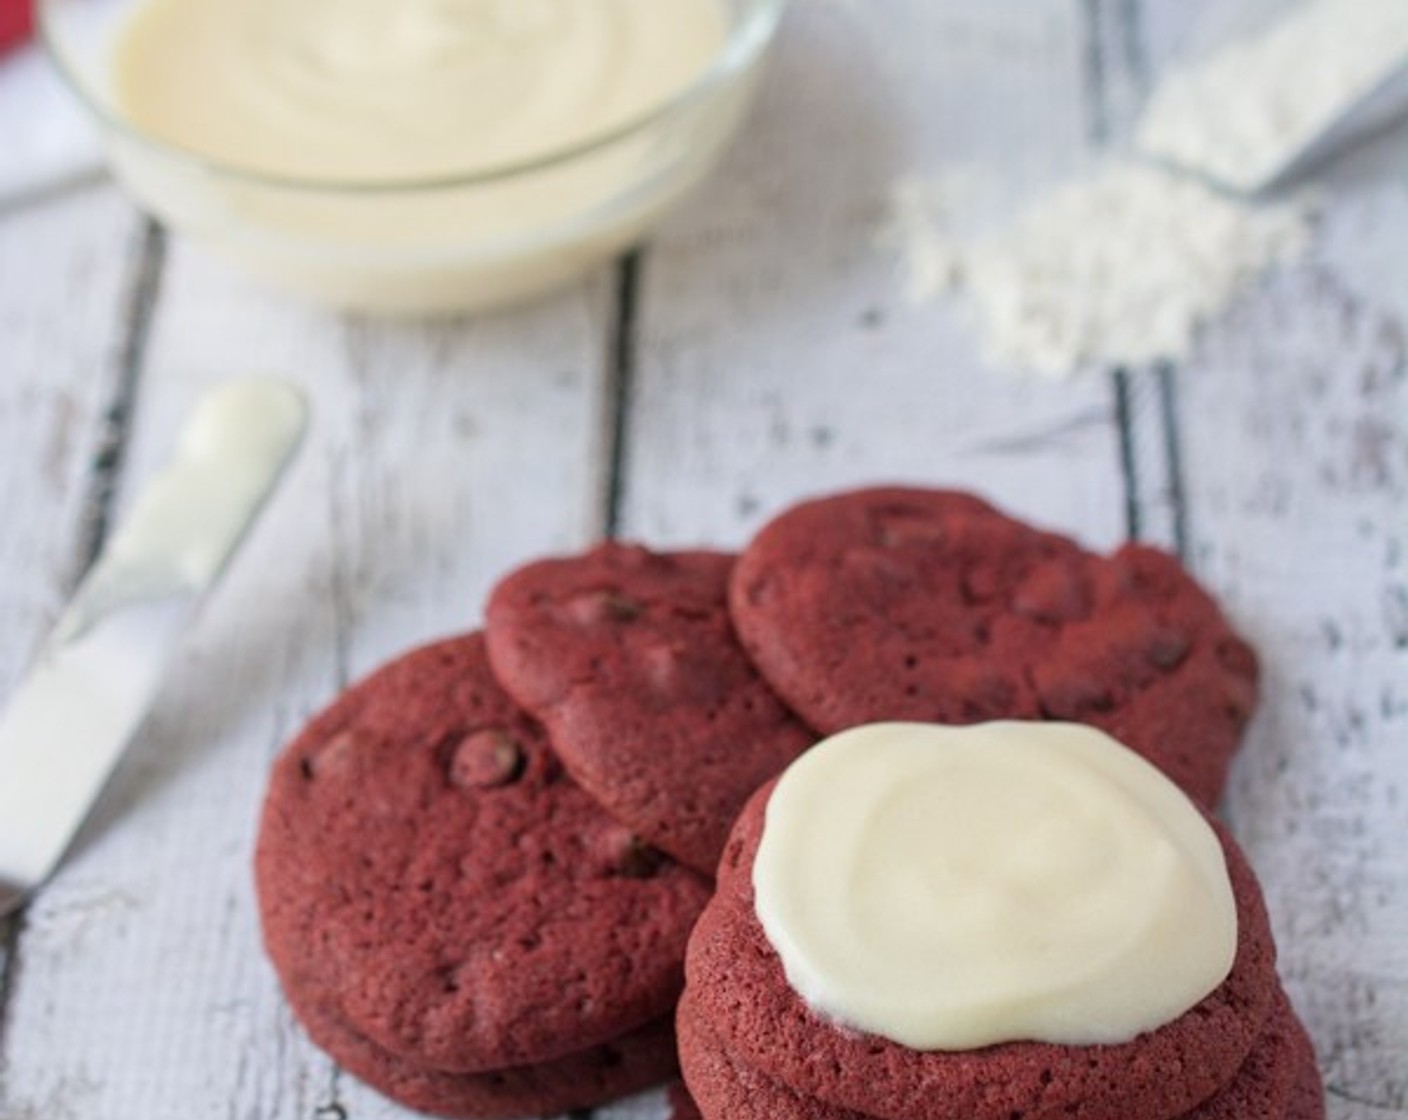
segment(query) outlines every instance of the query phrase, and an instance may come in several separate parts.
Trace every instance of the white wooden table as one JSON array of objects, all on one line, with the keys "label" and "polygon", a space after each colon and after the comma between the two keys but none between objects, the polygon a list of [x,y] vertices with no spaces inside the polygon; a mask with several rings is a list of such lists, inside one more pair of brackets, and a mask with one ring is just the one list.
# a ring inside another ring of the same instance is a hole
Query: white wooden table
[{"label": "white wooden table", "polygon": [[203,388],[233,373],[267,369],[299,380],[317,408],[310,441],[288,484],[202,620],[164,694],[62,872],[0,939],[0,1120],[365,1120],[404,1115],[335,1070],[294,1027],[259,950],[250,871],[252,837],[269,759],[288,735],[344,683],[414,643],[475,625],[489,584],[515,562],[613,532],[661,545],[739,542],[789,500],[826,489],[891,478],[974,488],[1013,510],[1105,548],[1132,534],[1179,550],[1264,653],[1265,702],[1235,773],[1225,809],[1263,876],[1280,941],[1283,973],[1319,1044],[1333,1120],[1408,1116],[1408,168],[1408,139],[1401,130],[1341,161],[1314,252],[1245,296],[1183,367],[1040,385],[985,369],[952,307],[910,308],[875,236],[894,179],[979,160],[1035,185],[1078,171],[1126,131],[1151,81],[1205,0],[797,0],[756,116],[722,172],[637,256],[546,302],[514,314],[413,328],[339,317],[291,305],[238,279],[149,224],[107,183],[67,191],[0,216],[0,691],[10,688],[112,521],[168,450],[174,427]]}]

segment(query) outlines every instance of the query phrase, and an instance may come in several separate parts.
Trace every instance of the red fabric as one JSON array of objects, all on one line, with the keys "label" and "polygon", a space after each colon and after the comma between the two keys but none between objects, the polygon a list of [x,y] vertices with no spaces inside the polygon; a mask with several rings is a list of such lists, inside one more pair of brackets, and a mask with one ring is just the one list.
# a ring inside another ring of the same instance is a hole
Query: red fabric
[{"label": "red fabric", "polygon": [[33,10],[31,0],[0,0],[0,52],[27,38],[32,28]]}]

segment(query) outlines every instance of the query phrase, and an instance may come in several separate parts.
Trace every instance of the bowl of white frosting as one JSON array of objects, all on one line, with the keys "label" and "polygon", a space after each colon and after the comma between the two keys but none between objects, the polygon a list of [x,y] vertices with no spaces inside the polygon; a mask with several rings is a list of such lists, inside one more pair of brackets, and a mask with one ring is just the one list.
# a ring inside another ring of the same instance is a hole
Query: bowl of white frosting
[{"label": "bowl of white frosting", "polygon": [[336,307],[391,314],[446,312],[514,303],[563,284],[633,243],[714,165],[747,107],[786,0],[263,0],[43,0],[43,33],[57,65],[100,123],[114,173],[153,215],[244,270],[290,292]]}]

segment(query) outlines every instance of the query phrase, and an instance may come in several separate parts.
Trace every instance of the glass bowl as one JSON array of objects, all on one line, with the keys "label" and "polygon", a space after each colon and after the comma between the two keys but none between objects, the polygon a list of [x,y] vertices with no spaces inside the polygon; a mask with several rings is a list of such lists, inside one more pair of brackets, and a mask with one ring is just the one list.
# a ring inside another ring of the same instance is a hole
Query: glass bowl
[{"label": "glass bowl", "polygon": [[58,68],[98,123],[113,171],[140,204],[166,224],[248,273],[290,293],[339,308],[377,313],[415,315],[485,308],[520,301],[564,284],[635,242],[714,165],[747,110],[786,0],[722,0],[730,33],[712,64],[684,90],[635,120],[578,144],[513,164],[432,180],[351,184],[281,178],[226,166],[145,135],[122,114],[113,97],[110,70],[114,44],[140,0],[40,0],[42,36]]}]

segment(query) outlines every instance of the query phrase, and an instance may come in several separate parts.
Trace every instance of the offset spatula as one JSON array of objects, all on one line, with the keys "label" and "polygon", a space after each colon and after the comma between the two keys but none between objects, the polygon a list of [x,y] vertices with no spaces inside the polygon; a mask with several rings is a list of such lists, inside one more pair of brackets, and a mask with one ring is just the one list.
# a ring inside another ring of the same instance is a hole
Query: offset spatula
[{"label": "offset spatula", "polygon": [[0,916],[16,907],[52,873],[156,695],[172,653],[206,593],[215,585],[297,449],[307,422],[302,394],[284,382],[250,378],[227,383],[205,396],[181,433],[175,457],[147,487],[82,584],[0,718]]}]

